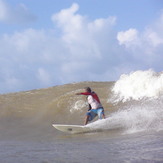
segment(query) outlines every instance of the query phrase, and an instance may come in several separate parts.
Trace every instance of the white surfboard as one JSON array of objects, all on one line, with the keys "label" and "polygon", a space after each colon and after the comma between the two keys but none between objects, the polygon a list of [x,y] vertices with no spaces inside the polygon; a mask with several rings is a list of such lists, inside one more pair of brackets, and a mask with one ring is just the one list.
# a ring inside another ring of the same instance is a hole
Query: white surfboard
[{"label": "white surfboard", "polygon": [[52,124],[53,127],[60,131],[73,134],[82,133],[90,132],[91,131],[90,127],[78,125],[70,125],[56,124]]}]

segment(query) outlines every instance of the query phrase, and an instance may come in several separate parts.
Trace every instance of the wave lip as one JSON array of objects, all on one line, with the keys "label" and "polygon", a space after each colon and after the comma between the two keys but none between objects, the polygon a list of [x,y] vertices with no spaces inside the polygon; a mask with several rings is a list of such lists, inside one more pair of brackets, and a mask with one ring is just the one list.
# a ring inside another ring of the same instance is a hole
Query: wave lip
[{"label": "wave lip", "polygon": [[136,71],[129,74],[130,75],[125,74],[121,75],[120,79],[116,82],[112,90],[112,91],[114,95],[114,102],[118,102],[120,101],[125,102],[131,100],[140,100],[146,98],[158,98],[163,95],[163,73],[157,73],[152,70],[148,70],[146,71]]}]

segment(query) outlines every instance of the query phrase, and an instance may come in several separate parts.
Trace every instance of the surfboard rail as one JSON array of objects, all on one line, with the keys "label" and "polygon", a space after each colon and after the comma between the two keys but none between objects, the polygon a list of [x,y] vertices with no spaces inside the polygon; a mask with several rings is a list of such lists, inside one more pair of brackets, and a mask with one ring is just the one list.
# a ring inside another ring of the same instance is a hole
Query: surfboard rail
[{"label": "surfboard rail", "polygon": [[60,131],[72,134],[84,133],[92,131],[91,130],[91,128],[86,126],[78,125],[71,125],[57,124],[52,124],[53,127]]}]

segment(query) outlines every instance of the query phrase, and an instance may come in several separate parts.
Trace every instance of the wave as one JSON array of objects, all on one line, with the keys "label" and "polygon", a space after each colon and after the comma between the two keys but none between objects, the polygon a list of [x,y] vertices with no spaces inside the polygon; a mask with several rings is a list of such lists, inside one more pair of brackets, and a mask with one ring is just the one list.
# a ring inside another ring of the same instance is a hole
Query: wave
[{"label": "wave", "polygon": [[0,130],[1,128],[0,138],[10,137],[11,138],[15,137],[18,139],[23,137],[27,138],[39,137],[52,138],[59,133],[52,128],[52,123],[65,124],[72,124],[79,125],[83,124],[84,117],[87,110],[86,98],[83,96],[76,96],[75,94],[82,91],[86,86],[90,86],[98,94],[105,109],[106,119],[93,122],[88,125],[93,129],[107,130],[111,131],[115,130],[119,132],[119,134],[124,134],[151,131],[156,131],[154,132],[162,131],[163,127],[163,74],[154,72],[153,70],[149,70],[145,71],[136,71],[129,74],[124,74],[115,82],[87,82],[75,83],[38,90],[33,90],[26,92],[13,93],[13,94],[0,95]]},{"label": "wave", "polygon": [[123,74],[120,78],[114,85],[112,89],[112,98],[108,99],[108,102],[112,103],[119,108],[117,111],[109,115],[109,116],[106,120],[93,123],[91,126],[94,130],[100,128],[106,130],[116,128],[123,130],[123,133],[135,133],[145,131],[158,131],[163,130],[163,73],[157,73],[152,70],[148,70],[146,71],[139,71],[133,72],[127,75]]},{"label": "wave", "polygon": [[81,125],[83,122],[86,110],[87,110],[86,99],[84,96],[76,96],[75,93],[82,91],[86,86],[90,86],[93,90],[97,91],[106,109],[108,105],[106,101],[109,91],[112,86],[114,82],[82,82],[80,83],[74,83],[48,88],[47,89],[33,90],[25,92],[14,93],[10,94],[0,95],[0,139],[4,138],[15,139],[19,139],[23,138],[28,139],[38,139],[42,137],[49,139],[53,139],[58,133],[52,126],[53,123],[64,124],[77,124]]}]

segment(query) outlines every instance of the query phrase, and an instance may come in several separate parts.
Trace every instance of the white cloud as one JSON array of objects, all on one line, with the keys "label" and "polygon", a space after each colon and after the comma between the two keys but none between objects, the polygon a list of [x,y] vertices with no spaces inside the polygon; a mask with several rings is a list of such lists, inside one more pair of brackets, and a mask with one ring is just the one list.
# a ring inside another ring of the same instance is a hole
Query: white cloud
[{"label": "white cloud", "polygon": [[74,14],[78,11],[79,7],[78,4],[74,3],[70,8],[61,10],[59,13],[52,15],[52,21],[56,22],[58,26],[62,28],[62,29],[65,33],[71,31],[71,30],[75,30],[75,31],[81,28],[82,26],[81,22],[82,22],[83,17],[82,16],[77,14],[76,15]]},{"label": "white cloud", "polygon": [[[118,32],[117,36],[117,40],[118,40],[120,45],[124,45],[129,48],[133,46],[140,46],[140,43],[143,48],[145,44],[147,47],[151,47],[151,46],[155,48],[157,46],[161,46],[159,45],[163,44],[163,29],[162,31],[163,25],[163,13],[162,13],[157,21],[150,25],[146,27],[144,31],[140,32],[139,32],[135,29],[130,29],[126,31],[124,31]],[[140,42],[139,43],[139,44],[136,43]]]},{"label": "white cloud", "polygon": [[96,59],[100,59],[102,55],[102,52],[99,46],[101,39],[106,41],[111,40],[112,40],[111,36],[109,39],[110,30],[111,32],[115,24],[116,18],[114,17],[109,17],[105,19],[103,18],[97,19],[93,21],[88,20],[86,16],[82,16],[76,13],[78,11],[79,7],[75,2],[70,8],[62,10],[58,13],[53,15],[52,19],[55,25],[56,23],[60,29],[62,33],[61,38],[64,42],[69,50],[71,57],[78,59],[81,61],[86,60],[86,56],[88,60],[93,61]]},{"label": "white cloud", "polygon": [[162,13],[158,19],[152,24],[146,27],[145,31],[144,32],[143,34],[142,32],[142,36],[141,43],[144,43],[145,47],[149,52],[150,50],[150,54],[155,54],[159,51],[158,50],[162,49],[163,45],[163,29],[162,31],[163,27],[163,11]]},{"label": "white cloud", "polygon": [[0,0],[0,22],[11,23],[18,23],[20,24],[27,23],[31,22],[36,21],[36,16],[30,13],[30,12],[24,4],[19,4],[18,6],[14,7],[13,7],[8,4],[3,0]]},{"label": "white cloud", "polygon": [[78,4],[74,3],[70,8],[62,10],[58,13],[53,15],[52,17],[52,21],[57,24],[60,29],[61,29],[63,34],[62,39],[68,43],[72,44],[72,41],[77,41],[81,40],[82,33],[85,23],[84,25],[85,18],[82,16],[75,13],[77,12],[79,8]]},{"label": "white cloud", "polygon": [[163,38],[160,38],[160,36],[158,36],[158,34],[154,32],[152,33],[150,33],[149,38],[151,41],[153,45],[154,46],[158,46],[162,44],[163,44]]},{"label": "white cloud", "polygon": [[125,45],[124,51],[125,50],[127,51],[125,52],[130,52],[130,55],[133,59],[134,60],[138,62],[145,67],[152,68],[156,69],[158,71],[162,71],[162,67],[163,68],[161,63],[163,59],[163,54],[162,56],[163,48],[163,12],[158,19],[154,22],[146,27],[143,31],[138,31],[135,29],[130,29],[126,31],[122,31],[117,34],[117,40],[118,40],[120,45]]},{"label": "white cloud", "polygon": [[94,21],[89,23],[88,26],[89,31],[92,32],[90,31],[97,32],[104,29],[106,27],[108,31],[110,29],[107,27],[111,27],[115,25],[116,23],[116,17],[112,16],[107,18],[106,19],[102,18],[94,20]]},{"label": "white cloud", "polygon": [[[53,85],[89,80],[102,81],[107,81],[115,80],[119,77],[121,73],[127,73],[139,69],[153,68],[159,71],[162,67],[162,61],[163,59],[162,54],[163,48],[162,44],[163,32],[162,33],[163,25],[162,16],[155,22],[143,31],[139,31],[133,28],[118,32],[113,28],[116,24],[116,17],[112,16],[105,18],[101,18],[93,20],[89,20],[88,17],[78,14],[79,6],[78,4],[74,3],[70,8],[61,10],[61,11],[52,15],[52,20],[55,26],[55,31],[51,30],[46,30],[26,29],[23,31],[19,31],[12,34],[5,34],[0,37],[0,81],[1,85],[0,88],[1,92],[6,92],[39,88],[52,86]],[[56,28],[56,25],[58,26],[59,33]],[[22,6],[23,11],[27,10]],[[11,88],[7,90],[4,88]]]},{"label": "white cloud", "polygon": [[138,42],[138,31],[135,29],[131,29],[133,28],[130,29],[126,31],[124,31],[118,32],[117,37],[118,40],[120,45],[124,45],[123,44],[128,47],[128,46],[132,46],[132,44]]},{"label": "white cloud", "polygon": [[[131,29],[124,31],[122,31],[118,32],[117,36],[117,40],[118,40],[120,45],[125,45],[127,49],[128,48],[133,48],[133,47],[143,51],[143,53],[148,53],[150,52],[146,50],[149,49],[153,51],[153,50],[158,49],[158,47],[162,46],[163,42],[163,30],[162,32],[163,24],[163,12],[158,19],[157,21],[152,24],[147,26],[144,31],[139,32],[139,31],[135,29]],[[144,52],[143,50],[144,48]]]}]

